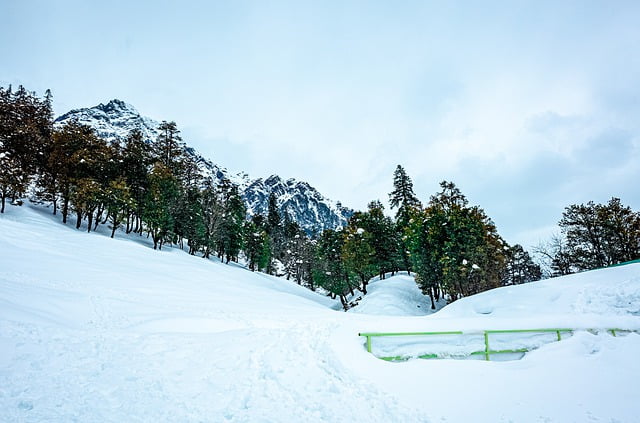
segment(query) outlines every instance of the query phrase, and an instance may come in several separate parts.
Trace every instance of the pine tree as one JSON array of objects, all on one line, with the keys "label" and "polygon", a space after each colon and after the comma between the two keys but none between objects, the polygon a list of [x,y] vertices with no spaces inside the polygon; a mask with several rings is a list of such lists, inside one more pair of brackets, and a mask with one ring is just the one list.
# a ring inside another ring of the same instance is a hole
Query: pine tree
[{"label": "pine tree", "polygon": [[596,204],[592,202],[578,205],[571,205],[566,208],[559,223],[566,240],[566,245],[572,266],[577,270],[588,270],[608,266],[622,262],[636,259],[640,257],[640,213],[635,213],[628,206],[623,206],[618,198],[613,198],[606,204]]},{"label": "pine tree", "polygon": [[154,245],[154,249],[161,249],[165,240],[172,238],[172,231],[174,227],[174,222],[173,211],[175,202],[178,197],[180,188],[178,182],[169,169],[161,163],[157,162],[154,166],[150,175],[150,183],[149,190],[145,198],[145,203],[143,219],[152,238]]},{"label": "pine tree", "polygon": [[143,214],[143,208],[145,204],[145,197],[149,187],[149,168],[152,162],[151,155],[151,148],[144,140],[142,132],[138,130],[133,130],[126,139],[121,154],[121,163],[125,179],[131,195],[133,208],[128,211],[127,219],[128,223],[127,228],[127,233],[132,231],[142,234],[143,226],[141,221]]},{"label": "pine tree", "polygon": [[117,229],[118,229],[127,215],[129,210],[133,209],[135,207],[135,203],[131,195],[129,187],[123,177],[120,177],[110,182],[104,194],[104,199],[108,218],[111,224],[111,238],[113,238]]},{"label": "pine tree", "polygon": [[205,214],[202,205],[201,197],[202,193],[197,187],[193,186],[188,188],[182,200],[182,204],[180,209],[182,212],[180,219],[182,221],[183,235],[188,239],[189,254],[193,255],[204,246],[207,238],[206,235]]},{"label": "pine tree", "polygon": [[243,250],[248,262],[248,266],[251,271],[265,269],[268,265],[271,252],[270,251],[270,243],[269,238],[266,232],[263,228],[260,219],[252,219],[244,222],[244,235]]},{"label": "pine tree", "polygon": [[384,215],[384,207],[380,201],[373,201],[368,204],[368,208],[367,212],[362,214],[359,220],[360,225],[368,234],[370,240],[370,244],[376,254],[374,260],[377,272],[381,279],[384,279],[387,272],[391,272],[396,270],[396,263],[395,258],[397,254],[397,246],[394,242],[395,238],[393,235],[394,227],[392,220]]},{"label": "pine tree", "polygon": [[517,244],[511,247],[504,247],[507,259],[502,280],[502,285],[513,285],[540,280],[542,273],[540,266],[534,262],[528,252],[527,253],[521,245]]},{"label": "pine tree", "polygon": [[[97,180],[107,149],[106,143],[98,139],[92,128],[74,122],[70,122],[54,132],[47,166],[49,174],[47,187],[53,197],[60,195],[62,202],[62,211],[63,223],[66,223],[71,204],[71,198],[74,194],[77,200],[78,191],[74,188],[79,181],[90,179],[99,184]],[[80,201],[76,208],[76,212],[84,213]],[[80,194],[88,193],[89,191],[81,189]],[[83,185],[88,186],[86,180]]]},{"label": "pine tree", "polygon": [[238,187],[224,178],[219,185],[220,198],[222,207],[222,213],[219,228],[215,236],[218,256],[227,263],[231,260],[235,261],[242,246],[243,225],[246,213],[246,208],[242,199],[239,194]]},{"label": "pine tree", "polygon": [[24,194],[30,182],[36,174],[44,160],[44,147],[50,141],[52,124],[49,91],[45,100],[41,100],[33,93],[29,93],[21,85],[16,93],[9,89],[0,88],[0,213],[4,212],[6,200],[9,196],[15,200]]},{"label": "pine tree", "polygon": [[310,277],[308,273],[309,264],[309,254],[308,250],[310,249],[309,240],[304,232],[296,222],[290,221],[287,215],[285,215],[284,234],[285,242],[283,256],[282,260],[285,268],[285,273],[288,279],[293,276],[297,283],[301,284],[305,281],[309,281]]},{"label": "pine tree", "polygon": [[158,128],[160,134],[153,146],[153,153],[154,159],[158,161],[171,171],[176,178],[181,179],[183,175],[184,169],[185,152],[180,143],[182,139],[179,135],[179,131],[175,122],[169,122],[163,121]]},{"label": "pine tree", "polygon": [[351,218],[348,226],[345,231],[345,241],[342,247],[342,258],[348,273],[357,281],[363,294],[367,294],[367,286],[370,279],[377,273],[378,269],[375,260],[376,256],[376,252],[372,245],[373,241],[372,234],[368,232],[361,226],[362,222],[362,213],[356,212]]},{"label": "pine tree", "polygon": [[500,285],[506,260],[503,247],[507,244],[499,237],[494,224],[479,207],[469,207],[467,199],[454,184],[446,181],[441,183],[442,191],[431,199],[428,207],[421,211],[416,209],[409,221],[407,232],[407,239],[413,265],[416,272],[416,280],[424,292],[431,297],[432,307],[442,293],[447,295],[450,301],[496,287]]},{"label": "pine tree", "polygon": [[217,252],[217,237],[219,233],[223,215],[222,203],[217,191],[217,188],[211,178],[207,178],[204,183],[204,186],[200,194],[201,209],[203,214],[204,233],[203,244],[203,258],[208,259],[212,252]]},{"label": "pine tree", "polygon": [[344,235],[341,231],[325,230],[320,236],[316,245],[315,254],[314,267],[312,271],[314,283],[319,286],[325,289],[332,294],[339,297],[344,310],[348,310],[349,306],[347,299],[347,294],[354,294],[353,290],[354,286],[351,281],[342,259],[342,251],[345,239]]},{"label": "pine tree", "polygon": [[271,259],[267,274],[275,274],[273,259],[276,258],[279,260],[283,258],[283,234],[282,221],[277,204],[277,196],[271,191],[268,201],[267,220],[265,229],[270,238],[271,252]]},{"label": "pine tree", "polygon": [[407,226],[410,218],[412,208],[420,208],[421,204],[413,190],[413,183],[402,166],[399,164],[394,172],[394,181],[393,179],[394,190],[389,194],[391,209],[398,208],[395,218],[398,226],[403,229]]}]

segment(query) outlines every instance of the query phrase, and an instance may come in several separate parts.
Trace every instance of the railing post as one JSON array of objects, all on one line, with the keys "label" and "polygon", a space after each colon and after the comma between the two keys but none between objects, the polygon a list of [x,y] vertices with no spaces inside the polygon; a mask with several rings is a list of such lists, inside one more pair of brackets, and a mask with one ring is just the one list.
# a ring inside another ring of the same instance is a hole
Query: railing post
[{"label": "railing post", "polygon": [[560,341],[561,341],[561,335],[559,329],[557,332],[557,340]]},{"label": "railing post", "polygon": [[366,338],[367,350],[370,354],[372,352],[371,343],[371,336],[367,335]]},{"label": "railing post", "polygon": [[486,361],[490,361],[489,354],[490,349],[489,348],[489,343],[488,336],[489,336],[487,331],[484,331],[485,350],[485,359]]},{"label": "railing post", "polygon": [[616,337],[615,329],[611,329],[611,332],[614,337]]}]

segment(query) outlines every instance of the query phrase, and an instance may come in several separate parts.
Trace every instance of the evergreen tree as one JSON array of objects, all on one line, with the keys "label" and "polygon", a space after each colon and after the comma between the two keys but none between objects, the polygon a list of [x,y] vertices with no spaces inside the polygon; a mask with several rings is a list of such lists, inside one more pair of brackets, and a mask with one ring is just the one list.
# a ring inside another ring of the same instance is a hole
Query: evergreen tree
[{"label": "evergreen tree", "polygon": [[303,281],[307,281],[311,278],[308,272],[309,264],[309,254],[308,250],[310,249],[309,241],[304,231],[295,222],[291,222],[285,214],[285,222],[284,231],[285,245],[283,257],[283,262],[287,279],[293,276],[296,282],[301,285]]},{"label": "evergreen tree", "polygon": [[175,223],[174,228],[175,234],[182,249],[183,246],[183,239],[186,238],[189,249],[189,254],[193,255],[202,248],[203,248],[207,240],[205,218],[201,197],[203,193],[194,185],[189,187],[182,187],[183,191],[179,194],[179,201],[174,212]]},{"label": "evergreen tree", "polygon": [[534,262],[528,252],[527,253],[521,245],[517,244],[511,247],[504,247],[506,252],[506,259],[507,259],[502,282],[502,285],[513,285],[540,280],[542,273],[540,266]]},{"label": "evergreen tree", "polygon": [[411,263],[408,252],[408,247],[404,234],[414,209],[420,209],[422,205],[413,191],[413,184],[410,177],[406,173],[402,166],[398,165],[394,173],[393,184],[395,189],[389,194],[391,209],[398,208],[395,218],[395,231],[397,236],[396,240],[398,247],[398,258],[400,265],[410,273]]},{"label": "evergreen tree", "polygon": [[135,207],[135,203],[131,195],[129,187],[123,177],[118,177],[120,178],[110,181],[107,189],[104,194],[104,199],[108,218],[111,224],[111,238],[113,238],[117,229],[118,229],[128,214],[128,211]]},{"label": "evergreen tree", "polygon": [[51,136],[52,121],[50,103],[50,94],[48,90],[46,100],[41,100],[33,93],[29,93],[21,86],[16,92],[0,87],[0,213],[4,212],[6,200],[9,196],[15,200],[24,195],[29,184],[43,162],[45,153],[44,146],[48,144]]},{"label": "evergreen tree", "polygon": [[150,181],[149,189],[145,198],[145,203],[143,219],[152,238],[154,245],[154,249],[161,249],[165,240],[172,238],[172,231],[174,227],[174,219],[173,212],[175,202],[179,194],[179,184],[169,168],[158,162],[154,166],[149,177]]},{"label": "evergreen tree", "polygon": [[469,207],[467,199],[454,184],[445,181],[441,183],[442,191],[431,199],[428,207],[422,211],[415,210],[407,229],[407,238],[417,282],[425,294],[431,296],[432,308],[435,308],[434,300],[438,299],[442,293],[447,295],[451,301],[499,286],[506,260],[503,247],[507,244],[499,237],[495,226],[480,207]]},{"label": "evergreen tree", "polygon": [[203,246],[203,257],[208,259],[212,252],[217,252],[217,237],[220,231],[223,210],[221,201],[218,194],[216,186],[211,178],[207,178],[204,183],[204,186],[200,194],[201,209],[203,216],[204,231]]},{"label": "evergreen tree", "polygon": [[268,202],[267,225],[267,230],[270,235],[275,236],[277,232],[279,232],[281,220],[277,205],[277,197],[272,191],[269,196]]},{"label": "evergreen tree", "polygon": [[371,201],[368,206],[368,211],[359,217],[359,225],[367,232],[370,245],[376,254],[374,260],[377,272],[381,279],[384,279],[386,272],[394,272],[397,268],[396,258],[398,253],[394,235],[394,225],[392,220],[384,215],[384,207],[380,201]]},{"label": "evergreen tree", "polygon": [[238,187],[227,180],[222,180],[219,186],[222,209],[221,221],[219,226],[219,230],[216,235],[216,240],[218,256],[227,263],[231,260],[235,261],[242,246],[243,225],[246,213],[246,209],[243,201],[239,194]]},{"label": "evergreen tree", "polygon": [[369,280],[378,272],[378,267],[375,262],[376,252],[372,245],[373,241],[372,234],[361,227],[362,219],[362,213],[356,212],[351,218],[348,226],[345,231],[345,241],[342,247],[342,258],[348,273],[357,281],[363,294],[367,294],[367,287]]},{"label": "evergreen tree", "polygon": [[133,130],[126,139],[121,154],[121,161],[123,172],[132,200],[132,209],[128,211],[127,218],[128,223],[127,228],[127,233],[132,231],[142,233],[143,228],[142,221],[144,201],[149,188],[149,169],[152,162],[150,146],[144,141],[142,132],[138,130]]},{"label": "evergreen tree", "polygon": [[398,208],[395,216],[397,224],[401,230],[407,227],[411,216],[411,210],[415,208],[420,208],[421,204],[417,197],[413,191],[413,183],[402,166],[399,164],[394,172],[394,178],[393,180],[394,190],[389,194],[391,209]]},{"label": "evergreen tree", "polygon": [[269,238],[262,224],[261,219],[254,219],[256,218],[244,222],[244,245],[243,250],[248,262],[249,270],[254,271],[264,269],[268,266],[271,252],[270,251],[270,243]]},{"label": "evergreen tree", "polygon": [[[83,189],[76,189],[77,183],[81,181],[84,188],[99,184],[97,178],[100,173],[98,169],[105,159],[106,143],[98,139],[92,128],[71,121],[58,130],[54,131],[47,165],[49,176],[47,180],[47,189],[51,191],[52,198],[60,195],[62,202],[62,211],[63,223],[66,223],[70,207],[72,193],[78,202],[76,210],[81,216],[84,211],[82,195],[94,196],[91,192],[98,190],[97,185],[93,190]],[[87,204],[95,204],[89,197]],[[87,180],[92,180],[91,184]]]},{"label": "evergreen tree", "polygon": [[640,257],[640,214],[633,212],[628,206],[623,206],[618,198],[613,198],[606,204],[596,204],[592,202],[578,205],[571,205],[566,208],[559,223],[566,240],[566,245],[572,266],[576,270],[588,270],[608,266],[622,262],[636,259]]},{"label": "evergreen tree", "polygon": [[348,310],[349,306],[347,299],[347,294],[354,294],[353,286],[345,267],[342,258],[342,251],[345,239],[342,231],[325,230],[320,236],[316,245],[314,267],[312,271],[314,283],[319,286],[325,289],[333,295],[339,297],[344,310]]},{"label": "evergreen tree", "polygon": [[179,179],[183,176],[184,168],[185,153],[180,143],[182,139],[179,135],[179,131],[175,122],[169,122],[163,121],[158,128],[160,134],[153,146],[153,153],[154,159],[158,161],[168,168],[175,177]]}]

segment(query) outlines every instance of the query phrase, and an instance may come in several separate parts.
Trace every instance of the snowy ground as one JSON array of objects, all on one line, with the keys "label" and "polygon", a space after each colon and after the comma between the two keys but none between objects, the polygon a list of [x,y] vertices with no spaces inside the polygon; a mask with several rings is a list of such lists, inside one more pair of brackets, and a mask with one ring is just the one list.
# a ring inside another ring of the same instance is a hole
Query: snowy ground
[{"label": "snowy ground", "polygon": [[191,256],[173,248],[154,252],[145,239],[110,239],[102,234],[87,234],[62,225],[43,211],[26,207],[10,207],[0,218],[0,422],[70,421],[93,422],[146,421],[269,422],[511,422],[636,422],[640,413],[637,383],[640,378],[640,334],[614,337],[605,333],[577,332],[565,341],[548,343],[517,361],[412,360],[400,363],[384,362],[367,353],[358,332],[375,331],[475,330],[480,329],[554,327],[640,329],[640,265],[631,265],[516,287],[502,288],[457,302],[428,317],[429,305],[406,275],[371,283],[369,294],[352,313],[334,311],[335,302],[283,280]]}]

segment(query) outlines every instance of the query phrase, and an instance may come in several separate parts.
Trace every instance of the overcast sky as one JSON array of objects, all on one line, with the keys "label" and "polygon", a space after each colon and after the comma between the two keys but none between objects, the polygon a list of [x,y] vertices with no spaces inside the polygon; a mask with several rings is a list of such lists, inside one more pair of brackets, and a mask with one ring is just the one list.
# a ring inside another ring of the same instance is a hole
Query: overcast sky
[{"label": "overcast sky", "polygon": [[56,115],[74,108],[89,107],[118,98],[134,105],[142,114],[158,120],[176,120],[185,140],[217,164],[261,178],[274,173],[307,181],[327,196],[360,210],[372,199],[387,201],[396,164],[402,164],[413,179],[415,191],[425,203],[443,179],[455,182],[472,203],[482,206],[508,242],[531,247],[551,234],[566,205],[590,201],[605,202],[614,195],[638,211],[640,205],[640,1],[459,1],[324,1],[256,2],[68,1],[1,0],[0,5],[0,86],[20,84],[41,94],[49,87],[53,92]]}]

